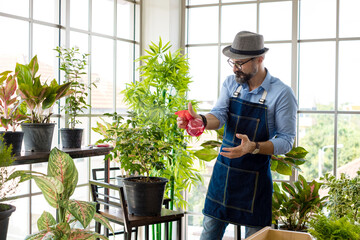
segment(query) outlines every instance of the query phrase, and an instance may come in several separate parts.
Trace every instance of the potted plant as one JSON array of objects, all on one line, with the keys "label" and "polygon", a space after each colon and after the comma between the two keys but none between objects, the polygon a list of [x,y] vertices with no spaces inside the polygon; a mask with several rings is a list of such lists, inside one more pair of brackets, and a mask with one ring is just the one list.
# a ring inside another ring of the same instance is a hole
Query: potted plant
[{"label": "potted plant", "polygon": [[151,177],[153,171],[164,169],[165,165],[165,158],[169,161],[173,160],[171,153],[172,149],[171,144],[162,139],[163,131],[156,123],[151,123],[143,124],[136,113],[130,112],[128,120],[119,127],[116,131],[117,140],[113,152],[115,152],[120,156],[119,161],[123,170],[139,176],[125,178],[123,181],[128,202],[129,213],[140,216],[154,216],[159,215],[161,211],[163,198],[166,184],[168,179],[161,177]]},{"label": "potted plant", "polygon": [[[301,171],[299,166],[305,163],[305,158],[308,152],[303,147],[297,146],[299,147],[293,147],[291,151],[284,155],[271,155],[271,169],[272,171],[282,175],[286,175],[291,176],[294,169]],[[203,148],[195,151],[195,155],[200,159],[206,161],[210,161],[218,157],[218,151],[214,148],[220,148],[222,144],[222,140],[224,132],[224,126],[222,128],[216,131],[218,140],[212,140],[206,141],[200,145]]]},{"label": "potted plant", "polygon": [[312,215],[320,211],[324,207],[327,196],[320,199],[319,190],[322,184],[314,180],[309,184],[302,175],[299,175],[299,180],[293,183],[295,187],[285,182],[281,182],[282,191],[276,182],[273,183],[274,189],[272,204],[273,222],[275,224],[281,223],[285,225],[280,227],[285,230],[302,231],[307,229],[307,225]]},{"label": "potted plant", "polygon": [[185,208],[186,202],[183,197],[182,192],[187,190],[203,181],[198,169],[193,166],[194,162],[197,158],[187,146],[192,139],[183,134],[183,130],[177,127],[175,112],[187,105],[189,101],[187,94],[191,80],[189,76],[189,65],[186,56],[181,53],[181,49],[172,52],[170,43],[163,44],[160,37],[158,44],[152,43],[146,51],[146,54],[137,59],[141,64],[139,68],[141,79],[126,85],[126,89],[122,91],[125,102],[128,106],[130,111],[135,112],[144,125],[155,123],[162,130],[159,139],[163,142],[169,143],[172,149],[171,156],[163,159],[166,168],[156,171],[152,171],[154,175],[163,177],[169,179],[169,183],[166,188],[166,193],[171,200],[169,208],[171,209],[175,206],[181,208]]},{"label": "potted plant", "polygon": [[[26,239],[67,239],[71,240],[80,239],[97,239],[95,238],[107,239],[106,237],[86,229],[93,219],[104,225],[109,229],[113,231],[111,226],[108,221],[99,214],[96,213],[96,203],[70,199],[74,192],[78,181],[78,172],[72,158],[67,154],[56,148],[53,148],[50,153],[48,164],[47,174],[25,170],[20,170],[13,173],[8,179],[15,179],[20,177],[20,182],[33,179],[42,192],[46,200],[52,207],[56,208],[57,216],[57,220],[49,213],[45,211],[37,221],[39,232],[27,237]],[[81,224],[82,228],[77,227],[77,221]]]},{"label": "potted plant", "polygon": [[77,118],[80,113],[82,113],[91,106],[87,103],[88,92],[92,86],[96,87],[95,83],[88,84],[83,81],[82,76],[86,75],[85,68],[87,64],[87,58],[90,54],[82,54],[78,47],[66,48],[57,46],[54,50],[58,52],[58,57],[60,60],[60,67],[59,69],[65,73],[65,79],[64,83],[70,83],[70,94],[67,95],[64,106],[62,108],[69,117],[67,123],[71,128],[61,128],[61,139],[63,148],[81,148],[83,129],[74,127],[82,122]]},{"label": "potted plant", "polygon": [[28,122],[20,124],[24,133],[24,139],[25,151],[45,152],[50,150],[55,123],[50,123],[50,117],[52,114],[52,108],[56,101],[68,94],[71,83],[65,83],[60,86],[54,78],[48,85],[47,82],[42,83],[40,77],[36,75],[39,68],[37,57],[36,54],[31,60],[29,64],[25,65],[17,63],[16,66],[15,72],[17,72],[18,88],[17,92],[20,96],[22,100],[26,103],[27,107],[30,112]]},{"label": "potted plant", "polygon": [[[0,134],[4,136],[4,141],[8,146],[12,145],[13,153],[19,153],[21,150],[22,142],[24,133],[21,131],[16,131],[16,129],[20,124],[23,120],[27,119],[26,112],[26,107],[24,103],[22,104],[19,98],[16,94],[17,84],[16,77],[16,73],[12,75],[10,71],[5,71],[0,74],[0,122],[1,126],[6,130],[4,131],[0,131]],[[10,129],[11,127],[11,131],[7,131]]]},{"label": "potted plant", "polygon": [[11,173],[8,167],[11,165],[14,160],[12,153],[12,146],[8,146],[5,144],[1,144],[3,138],[0,133],[0,240],[6,240],[7,236],[8,225],[10,216],[16,209],[16,207],[10,204],[3,203],[1,202],[6,201],[7,196],[14,192],[18,184],[17,180],[10,180],[8,179]]}]

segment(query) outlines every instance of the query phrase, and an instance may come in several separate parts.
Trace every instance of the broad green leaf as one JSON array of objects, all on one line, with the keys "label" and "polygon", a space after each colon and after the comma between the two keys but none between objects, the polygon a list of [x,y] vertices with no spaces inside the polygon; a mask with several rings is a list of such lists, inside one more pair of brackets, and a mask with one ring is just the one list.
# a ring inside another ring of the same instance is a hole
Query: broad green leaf
[{"label": "broad green leaf", "polygon": [[295,158],[305,158],[308,153],[308,151],[307,151],[302,147],[296,147],[291,150],[291,151],[284,155]]},{"label": "broad green leaf", "polygon": [[82,225],[85,229],[88,226],[93,218],[96,211],[96,204],[97,203],[74,200],[65,200],[61,202],[61,205],[67,209]]},{"label": "broad green leaf", "polygon": [[195,156],[202,160],[206,161],[210,161],[214,159],[218,156],[218,151],[215,150],[211,148],[203,148],[205,149],[198,150],[194,152]]},{"label": "broad green leaf", "polygon": [[35,181],[37,185],[41,190],[45,198],[50,205],[51,206],[55,208],[58,208],[59,194],[63,193],[64,189],[63,184],[57,179],[53,177],[45,176],[36,176],[32,178],[35,180]]},{"label": "broad green leaf", "polygon": [[99,238],[104,240],[108,240],[108,238],[102,235],[95,232],[89,231],[90,230],[78,229],[73,229],[71,232],[70,236],[69,236],[68,240],[95,240]]},{"label": "broad green leaf", "polygon": [[48,176],[52,176],[61,181],[64,187],[63,196],[62,194],[62,199],[69,199],[73,193],[76,187],[78,180],[78,172],[74,163],[73,159],[66,153],[60,150],[55,147],[51,150],[49,158],[48,167]]},{"label": "broad green leaf", "polygon": [[210,141],[207,141],[201,144],[202,147],[212,148],[217,147],[221,147],[222,143],[218,141],[212,140],[208,140]]},{"label": "broad green leaf", "polygon": [[54,217],[48,212],[44,211],[40,217],[37,222],[38,229],[41,230],[49,230],[50,228],[50,226],[56,225],[56,221]]},{"label": "broad green leaf", "polygon": [[106,218],[98,213],[95,212],[94,216],[94,220],[107,228],[112,232],[114,233],[114,231],[112,227],[107,218]]},{"label": "broad green leaf", "polygon": [[276,171],[281,174],[291,176],[292,174],[292,170],[290,166],[286,164],[281,161],[278,161],[278,165],[277,166]]}]

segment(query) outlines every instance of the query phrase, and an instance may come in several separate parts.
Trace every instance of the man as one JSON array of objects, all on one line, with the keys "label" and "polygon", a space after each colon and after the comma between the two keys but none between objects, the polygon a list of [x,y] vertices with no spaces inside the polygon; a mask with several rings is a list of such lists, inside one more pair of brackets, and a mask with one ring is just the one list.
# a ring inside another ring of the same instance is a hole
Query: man
[{"label": "man", "polygon": [[[234,75],[228,76],[223,84],[219,98],[214,108],[205,116],[196,114],[189,102],[188,110],[193,117],[202,119],[208,130],[219,129],[225,124],[223,143],[218,157],[213,169],[212,177],[210,181],[203,211],[204,217],[201,240],[222,239],[224,233],[228,223],[246,226],[246,237],[271,224],[272,182],[270,167],[270,158],[272,154],[284,154],[291,150],[293,145],[296,131],[296,118],[297,104],[292,89],[270,74],[264,66],[265,55],[269,49],[264,46],[263,36],[252,32],[242,31],[237,34],[231,46],[223,48],[223,54],[229,58],[228,63],[233,69]],[[177,121],[180,128],[186,128],[187,120],[179,117]]]}]

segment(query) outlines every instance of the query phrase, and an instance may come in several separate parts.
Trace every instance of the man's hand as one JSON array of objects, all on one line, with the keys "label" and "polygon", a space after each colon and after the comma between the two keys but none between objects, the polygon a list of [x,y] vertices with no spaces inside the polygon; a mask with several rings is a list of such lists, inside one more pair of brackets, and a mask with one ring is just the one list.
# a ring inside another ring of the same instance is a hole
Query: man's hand
[{"label": "man's hand", "polygon": [[255,143],[249,140],[248,136],[246,135],[240,134],[236,134],[236,137],[242,140],[240,145],[236,147],[228,148],[223,148],[221,149],[225,152],[220,152],[220,155],[231,159],[236,158],[238,158],[248,153],[252,153],[255,148]]},{"label": "man's hand", "polygon": [[[188,124],[188,120],[184,117],[177,117],[177,124],[179,128],[185,129]],[[188,111],[193,118],[199,118],[201,119],[200,115],[195,112],[192,106],[191,102],[189,102],[188,105]]]}]

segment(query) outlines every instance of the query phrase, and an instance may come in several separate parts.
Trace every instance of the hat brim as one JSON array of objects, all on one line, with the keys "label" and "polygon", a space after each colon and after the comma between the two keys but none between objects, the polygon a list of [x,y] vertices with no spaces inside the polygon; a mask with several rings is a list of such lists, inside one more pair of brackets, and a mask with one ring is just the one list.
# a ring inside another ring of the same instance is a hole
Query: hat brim
[{"label": "hat brim", "polygon": [[222,51],[224,55],[232,59],[245,59],[255,57],[261,56],[265,54],[266,54],[269,49],[265,47],[264,50],[264,52],[260,54],[254,55],[249,55],[237,54],[230,51],[231,45],[226,47]]}]

